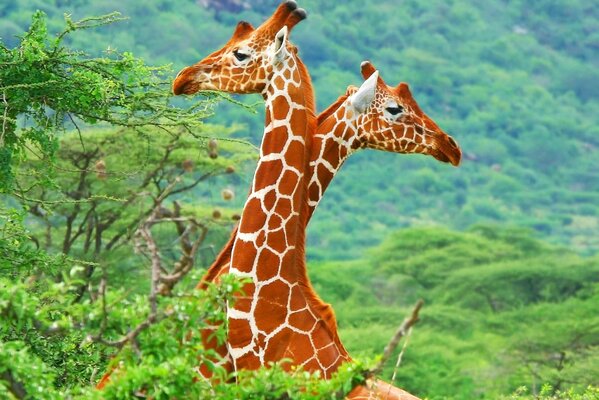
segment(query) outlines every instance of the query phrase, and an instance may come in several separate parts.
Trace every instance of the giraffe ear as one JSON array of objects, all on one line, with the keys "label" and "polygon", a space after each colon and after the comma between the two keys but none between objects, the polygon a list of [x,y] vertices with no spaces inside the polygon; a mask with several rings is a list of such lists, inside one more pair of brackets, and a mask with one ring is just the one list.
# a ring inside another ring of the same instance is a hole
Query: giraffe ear
[{"label": "giraffe ear", "polygon": [[287,51],[286,47],[288,36],[288,29],[286,25],[275,35],[275,49],[274,47],[275,55],[275,59],[279,61],[284,59],[287,55]]},{"label": "giraffe ear", "polygon": [[378,77],[379,75],[378,71],[375,71],[361,86],[355,94],[351,98],[351,104],[355,110],[359,113],[364,113],[374,100],[376,91]]},{"label": "giraffe ear", "polygon": [[240,21],[237,25],[237,26],[234,32],[231,40],[234,41],[242,40],[252,33],[255,29],[249,22],[244,21]]}]

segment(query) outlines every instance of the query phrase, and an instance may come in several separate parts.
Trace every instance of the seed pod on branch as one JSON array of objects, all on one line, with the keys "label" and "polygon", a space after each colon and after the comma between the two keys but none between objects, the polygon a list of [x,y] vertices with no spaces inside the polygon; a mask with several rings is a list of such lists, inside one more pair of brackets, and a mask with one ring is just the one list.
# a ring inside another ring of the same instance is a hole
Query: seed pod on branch
[{"label": "seed pod on branch", "polygon": [[228,166],[225,171],[228,174],[234,174],[236,172],[236,168],[233,166]]},{"label": "seed pod on branch", "polygon": [[107,178],[106,165],[105,161],[103,160],[98,160],[95,165],[95,167],[96,177],[100,180],[104,180]]},{"label": "seed pod on branch", "polygon": [[220,210],[216,209],[215,209],[212,214],[213,219],[217,220],[218,219],[222,218],[222,212]]},{"label": "seed pod on branch", "polygon": [[218,158],[218,141],[215,139],[210,139],[208,143],[209,158],[214,159]]},{"label": "seed pod on branch", "polygon": [[194,167],[194,162],[191,160],[187,159],[182,162],[182,168],[185,172],[189,173],[193,171]]},{"label": "seed pod on branch", "polygon": [[235,195],[232,189],[224,189],[221,193],[223,200],[227,201],[231,201],[234,199]]}]

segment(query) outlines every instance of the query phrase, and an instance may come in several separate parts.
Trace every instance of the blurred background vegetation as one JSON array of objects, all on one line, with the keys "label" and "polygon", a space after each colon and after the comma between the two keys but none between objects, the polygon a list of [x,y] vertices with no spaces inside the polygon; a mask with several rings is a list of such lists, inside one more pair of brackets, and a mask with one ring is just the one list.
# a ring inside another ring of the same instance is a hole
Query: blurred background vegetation
[{"label": "blurred background vegetation", "polygon": [[[423,110],[458,141],[464,152],[464,164],[456,169],[427,158],[366,151],[354,155],[338,175],[310,223],[308,241],[309,271],[320,294],[336,308],[343,340],[354,355],[377,355],[414,300],[424,298],[427,304],[399,371],[398,384],[415,394],[433,399],[499,398],[523,386],[536,395],[546,383],[557,389],[582,389],[599,381],[599,3],[579,0],[489,1],[352,0],[343,2],[299,1],[310,15],[291,35],[312,75],[320,111],[345,91],[347,85],[360,83],[359,65],[364,58],[373,61],[389,84],[407,81]],[[8,49],[18,46],[35,10],[47,13],[49,31],[54,34],[64,28],[64,12],[76,19],[118,11],[130,19],[65,37],[66,46],[97,56],[127,51],[153,65],[171,64],[171,78],[181,68],[196,62],[225,43],[240,18],[259,25],[279,2],[275,0],[149,0],[145,1],[23,0],[0,3],[0,39]],[[204,268],[225,241],[250,182],[256,150],[235,141],[222,143],[218,159],[211,158],[210,136],[259,143],[263,126],[259,97],[243,98],[243,103],[256,105],[257,114],[230,102],[213,103],[203,116],[211,124],[199,129],[200,138],[182,137],[181,148],[164,166],[155,189],[160,193],[166,182],[189,164],[188,185],[208,171],[219,170],[218,176],[175,196],[187,216],[195,215],[211,227],[196,258],[196,269]],[[86,153],[95,168],[100,161],[117,176],[96,171],[88,177],[92,194],[124,198],[138,177],[154,170],[166,143],[155,131],[119,133],[102,126],[90,130],[82,125],[84,141],[77,132],[61,133],[54,190],[31,193],[50,201],[79,182],[78,178],[60,172],[76,169]],[[84,253],[84,243],[70,247],[67,255],[103,265],[101,269],[83,269],[96,284],[105,270],[121,288],[140,293],[148,287],[147,269],[139,268],[146,261],[127,246],[108,249],[100,256]],[[64,252],[64,224],[73,211],[73,204],[41,212],[30,204],[5,195],[4,206],[26,205],[27,217],[19,213],[40,248],[52,255]],[[131,202],[123,220],[108,230],[107,235],[143,219],[148,206]],[[159,243],[167,247],[176,234],[163,229],[156,232]],[[41,169],[33,160],[20,162],[21,172]],[[192,101],[176,99],[171,104],[188,108]],[[110,198],[101,210],[110,219]],[[105,356],[92,362],[105,366]],[[28,187],[26,175],[20,183]]]}]

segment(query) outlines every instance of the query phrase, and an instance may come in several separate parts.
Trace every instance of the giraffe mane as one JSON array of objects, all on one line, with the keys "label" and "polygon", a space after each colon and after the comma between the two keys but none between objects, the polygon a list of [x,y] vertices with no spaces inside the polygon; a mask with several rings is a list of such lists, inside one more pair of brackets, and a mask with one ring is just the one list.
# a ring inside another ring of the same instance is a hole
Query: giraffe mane
[{"label": "giraffe mane", "polygon": [[303,277],[299,280],[301,287],[301,289],[307,301],[311,306],[312,311],[317,313],[324,323],[324,325],[328,330],[330,336],[342,354],[349,357],[348,353],[341,341],[338,332],[338,325],[334,311],[331,305],[323,301],[321,297],[316,292],[307,277]]},{"label": "giraffe mane", "polygon": [[321,125],[327,118],[334,114],[348,97],[348,94],[343,94],[345,95],[340,96],[337,100],[326,109],[318,115],[317,120],[317,125]]},{"label": "giraffe mane", "polygon": [[[314,92],[313,90],[304,90],[305,104],[306,109],[309,113],[309,121],[312,122],[316,119],[316,112]],[[306,87],[312,88],[312,81],[307,68],[301,59],[296,55],[296,60],[301,79],[302,85],[305,89]]]}]

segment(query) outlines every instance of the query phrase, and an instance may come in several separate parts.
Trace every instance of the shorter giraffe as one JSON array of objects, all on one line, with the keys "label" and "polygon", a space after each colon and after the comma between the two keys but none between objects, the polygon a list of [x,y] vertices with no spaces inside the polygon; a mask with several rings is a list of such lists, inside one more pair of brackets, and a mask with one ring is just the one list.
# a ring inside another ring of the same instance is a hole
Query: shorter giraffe
[{"label": "shorter giraffe", "polygon": [[318,116],[318,130],[315,136],[310,164],[309,204],[313,213],[326,189],[347,158],[358,149],[367,148],[405,154],[416,153],[430,155],[442,162],[448,162],[457,167],[461,160],[461,151],[454,139],[439,128],[435,122],[422,111],[413,97],[408,85],[402,82],[396,87],[390,87],[379,77],[375,67],[370,62],[366,61],[361,64],[362,76],[367,80],[377,73],[377,85],[374,99],[362,115],[358,116],[355,123],[350,122],[356,115],[342,115],[339,111],[344,102],[356,100],[356,88],[352,87],[331,106]]},{"label": "shorter giraffe", "polygon": [[[454,139],[437,126],[435,122],[422,111],[413,97],[407,83],[401,83],[396,87],[387,86],[379,76],[375,95],[377,102],[373,105],[367,117],[362,118],[361,126],[353,128],[349,125],[340,124],[343,129],[331,125],[340,122],[335,120],[326,121],[338,111],[345,102],[359,90],[356,86],[350,86],[344,94],[318,116],[318,129],[312,140],[309,168],[307,176],[308,181],[309,207],[307,221],[311,218],[327,188],[348,157],[361,149],[372,149],[403,154],[418,153],[431,156],[439,161],[458,166],[461,160],[461,151]],[[221,273],[221,269],[229,265],[232,242],[238,232],[235,227],[228,242],[223,248],[198,286],[203,289],[203,283],[212,281]],[[368,80],[377,70],[368,60],[361,64],[363,78]],[[320,126],[326,122],[330,128]]]}]

